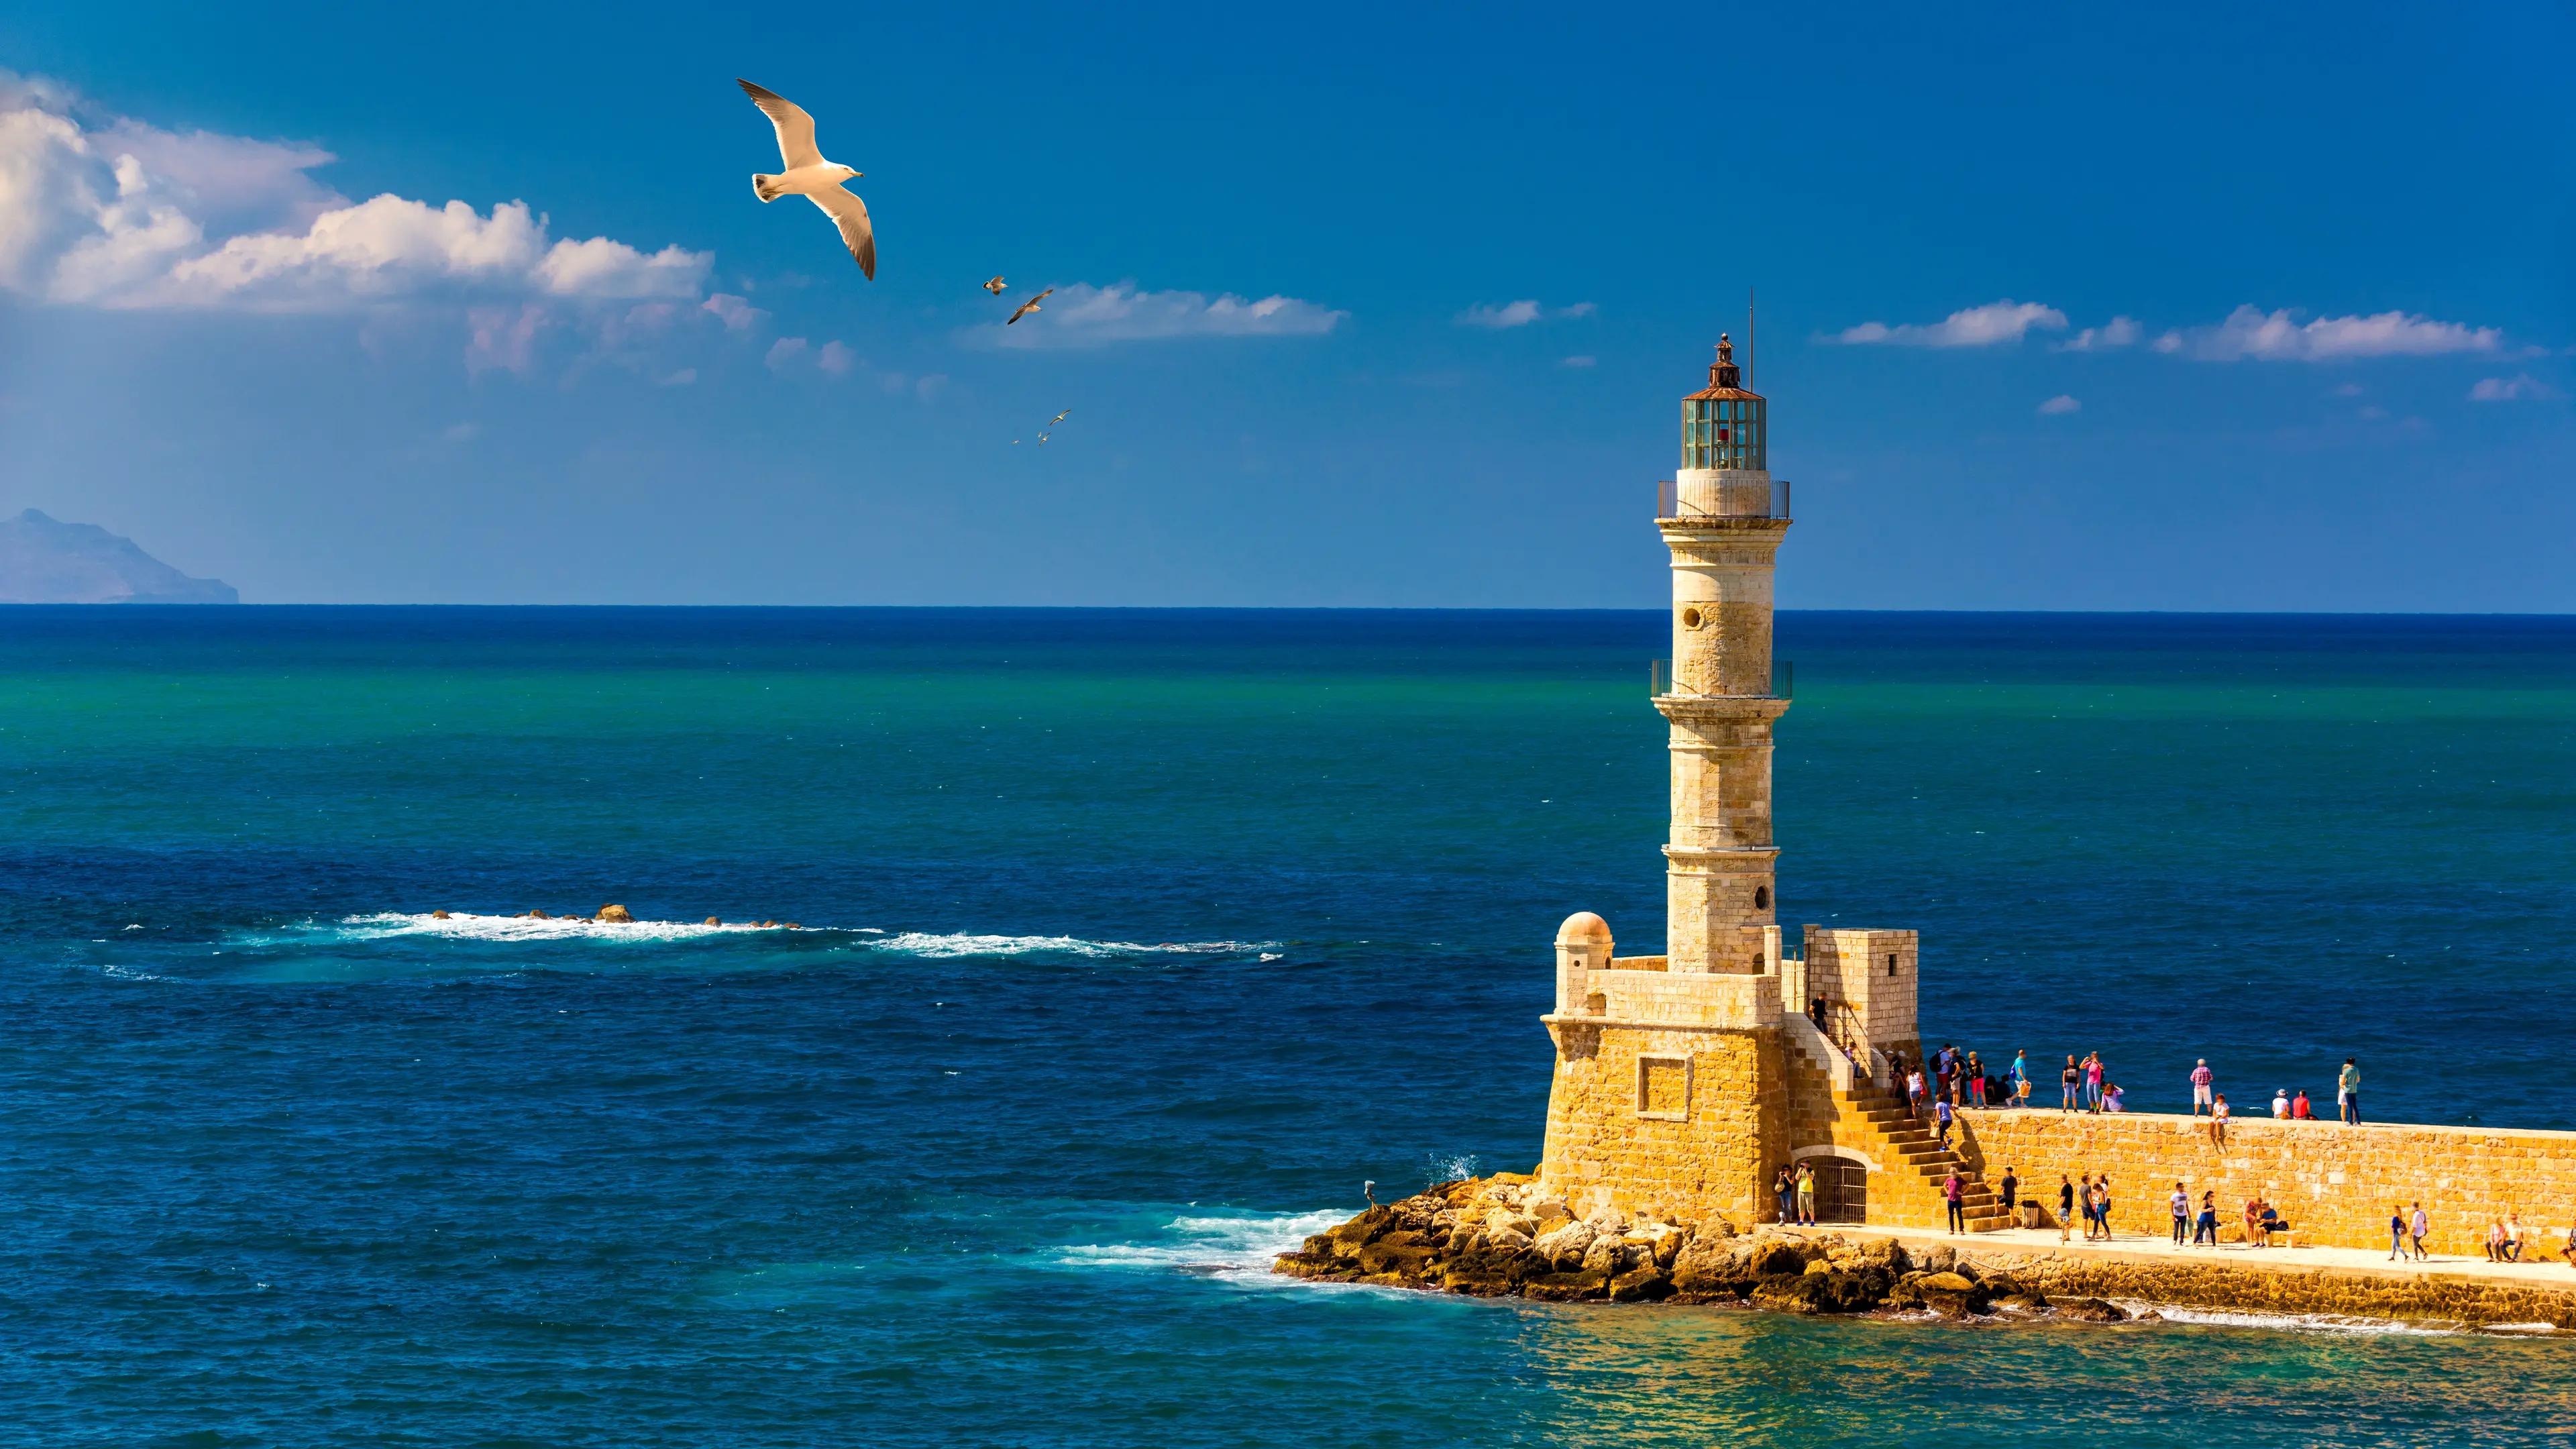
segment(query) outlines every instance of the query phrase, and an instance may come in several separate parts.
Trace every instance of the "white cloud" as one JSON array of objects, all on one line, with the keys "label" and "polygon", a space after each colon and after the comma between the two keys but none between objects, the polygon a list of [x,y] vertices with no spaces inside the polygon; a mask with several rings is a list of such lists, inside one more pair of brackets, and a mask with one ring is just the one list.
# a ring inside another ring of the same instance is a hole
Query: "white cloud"
[{"label": "white cloud", "polygon": [[703,310],[720,319],[729,331],[749,331],[768,320],[771,315],[768,311],[752,306],[741,296],[719,292],[711,295],[701,304]]},{"label": "white cloud", "polygon": [[2085,328],[2060,346],[2060,350],[2075,351],[2106,350],[2134,345],[2142,336],[2142,325],[2135,319],[2125,316],[2116,316],[2100,328]]},{"label": "white cloud", "polygon": [[1255,301],[1226,293],[1213,299],[1194,291],[1140,292],[1132,281],[1102,288],[1080,283],[1060,286],[1041,308],[1015,325],[979,329],[984,338],[1006,348],[1089,348],[1114,342],[1200,336],[1254,336],[1315,335],[1330,332],[1350,314],[1307,301],[1275,295]]},{"label": "white cloud", "polygon": [[2441,321],[2400,311],[2296,321],[2290,308],[2267,313],[2250,305],[2241,305],[2219,324],[2165,334],[2155,345],[2160,352],[2178,352],[2197,360],[2329,361],[2355,358],[2496,352],[2502,343],[2501,330]]},{"label": "white cloud", "polygon": [[2051,416],[2071,414],[2079,411],[2082,405],[2079,400],[2070,395],[2061,394],[2043,401],[2036,410],[2040,415]]},{"label": "white cloud", "polygon": [[845,376],[865,366],[850,347],[838,340],[828,340],[818,347],[804,337],[783,337],[774,342],[765,355],[765,365],[774,373],[782,377],[808,375],[818,371],[836,378]]},{"label": "white cloud", "polygon": [[1543,320],[1560,320],[1590,316],[1598,310],[1595,303],[1581,302],[1554,309],[1547,308],[1535,299],[1523,299],[1500,305],[1476,304],[1452,319],[1459,325],[1501,330],[1519,327]]},{"label": "white cloud", "polygon": [[1829,339],[1849,344],[1886,344],[1935,347],[1967,347],[2019,342],[2030,329],[2062,330],[2069,324],[2064,314],[2050,306],[2004,300],[1954,312],[1939,323],[1925,325],[1907,324],[1892,326],[1874,321],[1849,328]]},{"label": "white cloud", "polygon": [[[498,203],[486,213],[461,200],[438,206],[389,194],[353,203],[308,174],[336,158],[319,147],[197,132],[175,133],[124,117],[93,124],[61,88],[0,73],[0,289],[54,304],[126,309],[186,308],[300,312],[353,311],[418,300],[462,306],[471,326],[468,367],[525,369],[532,338],[551,319],[527,308],[597,309],[600,304],[700,298],[712,258],[674,245],[650,252],[607,237],[553,239],[545,219],[520,200]],[[737,315],[709,305],[719,319],[739,330]]]},{"label": "white cloud", "polygon": [[1572,355],[1562,359],[1560,365],[1569,368],[1591,368],[1597,366],[1597,358],[1592,355]]},{"label": "white cloud", "polygon": [[2492,377],[2479,380],[2468,393],[2468,400],[2486,402],[2553,399],[2561,396],[2559,390],[2527,374],[2518,374],[2510,379]]},{"label": "white cloud", "polygon": [[2363,395],[2366,390],[2360,383],[2346,382],[2333,389],[2333,395],[2347,397],[2355,397]]}]

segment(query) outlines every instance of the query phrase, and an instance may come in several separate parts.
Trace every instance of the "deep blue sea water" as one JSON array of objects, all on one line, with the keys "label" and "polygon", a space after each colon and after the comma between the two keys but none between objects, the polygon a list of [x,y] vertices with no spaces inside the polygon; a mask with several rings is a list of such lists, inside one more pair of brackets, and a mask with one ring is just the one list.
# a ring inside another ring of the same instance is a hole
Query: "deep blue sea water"
[{"label": "deep blue sea water", "polygon": [[[1660,950],[1665,738],[1644,694],[1660,613],[18,608],[0,610],[0,1191],[0,1442],[54,1445],[1703,1444],[2559,1442],[2576,1429],[2576,1373],[2561,1343],[2170,1325],[2075,1331],[1819,1322],[1720,1310],[1541,1307],[1291,1284],[1260,1272],[1267,1254],[1360,1207],[1359,1188],[1531,1165],[1540,1141],[1553,926],[1572,909],[1601,910],[1628,951]],[[1779,631],[1799,689],[1777,755],[1783,920],[1922,929],[1926,1031],[2004,1056],[2101,1050],[2139,1107],[2175,1106],[2196,1055],[2251,1098],[2365,1061],[2374,1116],[2576,1128],[2566,1066],[2576,996],[2576,619],[1787,614]],[[618,930],[497,918],[614,902],[651,924]],[[795,933],[689,926],[794,919]]]}]

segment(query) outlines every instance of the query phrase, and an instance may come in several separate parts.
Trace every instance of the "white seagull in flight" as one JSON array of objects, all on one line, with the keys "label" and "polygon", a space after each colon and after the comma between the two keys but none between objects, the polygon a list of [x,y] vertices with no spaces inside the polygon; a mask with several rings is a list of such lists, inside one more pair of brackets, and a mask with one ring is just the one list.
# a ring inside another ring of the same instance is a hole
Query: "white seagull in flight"
[{"label": "white seagull in flight", "polygon": [[762,87],[738,78],[736,82],[773,123],[786,171],[778,175],[754,174],[755,193],[764,204],[790,192],[804,195],[833,219],[843,240],[865,276],[873,280],[875,256],[872,227],[863,201],[844,189],[843,182],[864,174],[851,167],[823,159],[815,142],[815,120],[801,107]]}]

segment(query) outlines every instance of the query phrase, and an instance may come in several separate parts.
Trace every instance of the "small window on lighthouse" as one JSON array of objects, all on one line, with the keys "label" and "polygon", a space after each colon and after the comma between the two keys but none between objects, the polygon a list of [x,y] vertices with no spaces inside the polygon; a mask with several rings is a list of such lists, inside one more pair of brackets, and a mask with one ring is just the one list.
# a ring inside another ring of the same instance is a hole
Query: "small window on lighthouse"
[{"label": "small window on lighthouse", "polygon": [[1768,909],[1770,905],[1770,893],[1767,886],[1757,886],[1754,892],[1754,905],[1756,909]]},{"label": "small window on lighthouse", "polygon": [[1685,607],[1681,614],[1681,622],[1685,628],[1696,629],[1702,626],[1703,619],[1701,613],[1696,607]]},{"label": "small window on lighthouse", "polygon": [[1898,956],[1891,954],[1887,959],[1887,974],[1891,977],[1895,977],[1898,973]]}]

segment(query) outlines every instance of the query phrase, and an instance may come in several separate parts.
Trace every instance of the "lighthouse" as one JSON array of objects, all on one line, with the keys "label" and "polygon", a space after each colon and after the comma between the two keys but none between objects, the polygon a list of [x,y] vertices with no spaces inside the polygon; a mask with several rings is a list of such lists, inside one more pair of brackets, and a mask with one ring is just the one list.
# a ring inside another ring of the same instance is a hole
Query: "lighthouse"
[{"label": "lighthouse", "polygon": [[1667,860],[1667,954],[1671,971],[1756,976],[1777,959],[1772,791],[1773,726],[1790,705],[1773,667],[1773,577],[1778,550],[1789,527],[1784,496],[1767,469],[1767,400],[1744,387],[1730,340],[1722,334],[1706,387],[1682,400],[1682,458],[1657,525],[1671,557],[1671,667],[1653,702],[1669,724],[1671,804]]},{"label": "lighthouse", "polygon": [[1918,1057],[1914,931],[1810,926],[1785,950],[1775,899],[1778,854],[1771,815],[1774,725],[1790,707],[1788,669],[1774,659],[1774,568],[1789,525],[1790,487],[1769,472],[1767,399],[1747,388],[1730,339],[1721,335],[1706,386],[1682,399],[1680,467],[1659,489],[1654,524],[1669,554],[1671,651],[1653,672],[1651,701],[1666,723],[1671,775],[1664,954],[1616,957],[1610,924],[1587,910],[1568,917],[1557,932],[1555,1007],[1542,1018],[1555,1044],[1541,1183],[1578,1213],[1646,1211],[1762,1222],[1776,1173],[1793,1164],[1817,1177],[1825,1210],[1848,1221],[1929,1222],[1941,1211],[1922,1173],[1957,1159],[1900,1139],[1912,1122],[1890,1099],[1893,1059]]}]

